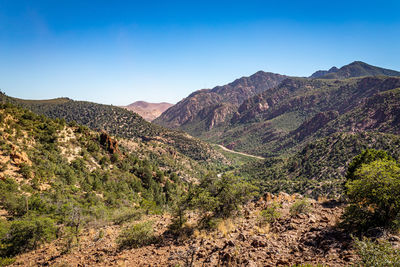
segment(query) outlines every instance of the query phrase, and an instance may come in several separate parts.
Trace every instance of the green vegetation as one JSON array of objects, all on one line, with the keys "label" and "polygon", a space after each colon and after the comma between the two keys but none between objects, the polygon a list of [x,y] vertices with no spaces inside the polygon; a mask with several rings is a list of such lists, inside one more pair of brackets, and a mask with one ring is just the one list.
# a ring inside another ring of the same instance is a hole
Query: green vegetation
[{"label": "green vegetation", "polygon": [[299,200],[294,203],[290,208],[290,214],[293,216],[300,214],[306,214],[310,212],[310,205],[309,201],[305,198],[300,200]]},{"label": "green vegetation", "polygon": [[143,223],[138,223],[128,227],[123,230],[118,237],[117,242],[120,249],[136,248],[151,244],[155,242],[156,240],[153,229],[152,222],[141,222]]},{"label": "green vegetation", "polygon": [[272,223],[281,217],[281,213],[278,210],[279,206],[277,203],[273,203],[260,212],[260,218],[259,220],[261,225],[268,223]]},{"label": "green vegetation", "polygon": [[349,167],[346,185],[346,192],[350,203],[344,215],[344,224],[361,232],[373,227],[381,227],[390,228],[398,230],[400,226],[400,166],[395,160],[384,151],[367,150],[355,157]]},{"label": "green vegetation", "polygon": [[353,158],[367,148],[376,149],[382,149],[386,151],[396,159],[400,159],[400,136],[396,135],[379,133],[335,133],[325,138],[319,139],[305,146],[298,152],[284,156],[267,158],[264,162],[253,162],[243,166],[239,171],[245,178],[259,180],[260,190],[274,193],[282,191],[292,194],[297,192],[315,198],[319,196],[333,197],[337,198],[343,195],[343,189],[344,177],[346,174],[346,166],[351,162]]},{"label": "green vegetation", "polygon": [[379,267],[383,266],[388,267],[394,267],[399,266],[400,262],[400,250],[393,248],[391,244],[387,242],[375,242],[365,238],[362,240],[355,239],[354,241],[357,252],[361,259],[360,265],[364,266]]},{"label": "green vegetation", "polygon": [[247,202],[254,195],[256,188],[248,182],[232,175],[223,175],[220,177],[209,175],[200,180],[200,184],[196,186],[193,195],[191,197],[193,206],[201,212],[204,216],[204,218],[218,217],[223,218],[228,218],[243,204]]},{"label": "green vegetation", "polygon": [[[91,131],[87,127],[74,124],[67,125],[64,120],[53,120],[10,104],[1,104],[0,109],[2,120],[0,127],[5,134],[0,135],[1,156],[9,159],[3,166],[4,171],[11,162],[17,169],[0,180],[0,205],[7,213],[6,220],[0,220],[0,256],[6,258],[36,248],[41,244],[53,240],[61,228],[63,233],[58,236],[66,240],[66,252],[70,251],[73,245],[79,243],[80,232],[92,222],[103,223],[110,221],[120,224],[139,219],[142,213],[157,213],[171,206],[173,193],[183,185],[181,178],[177,175],[176,170],[185,175],[185,168],[177,163],[171,166],[164,164],[161,168],[151,156],[153,152],[141,153],[158,147],[145,147],[145,144],[135,143],[142,149],[136,150],[120,145],[114,140],[113,145],[119,149],[111,150],[109,144],[100,138],[100,133]],[[191,169],[197,165],[190,165]],[[132,206],[139,206],[135,210]]]},{"label": "green vegetation", "polygon": [[195,210],[199,212],[201,217],[199,225],[202,228],[215,228],[218,222],[222,219],[228,218],[235,214],[239,210],[240,206],[249,201],[255,194],[257,188],[245,180],[230,174],[225,174],[221,176],[213,175],[212,174],[201,178],[199,184],[195,185],[190,185],[187,193],[181,191],[176,193],[175,204],[173,207],[173,215],[174,217],[170,229],[174,234],[178,233],[186,221],[186,212],[189,210]]},{"label": "green vegetation", "polygon": [[182,132],[169,130],[146,121],[136,113],[122,108],[110,105],[104,105],[82,101],[76,101],[66,98],[60,98],[49,100],[26,100],[11,98],[4,95],[0,98],[1,100],[20,105],[31,110],[36,113],[44,115],[55,119],[59,118],[69,122],[87,126],[92,129],[102,129],[112,135],[130,139],[140,138],[142,140],[147,141],[156,140],[167,145],[172,147],[181,153],[194,160],[201,161],[217,161],[221,159],[221,155],[215,153],[209,145]]}]

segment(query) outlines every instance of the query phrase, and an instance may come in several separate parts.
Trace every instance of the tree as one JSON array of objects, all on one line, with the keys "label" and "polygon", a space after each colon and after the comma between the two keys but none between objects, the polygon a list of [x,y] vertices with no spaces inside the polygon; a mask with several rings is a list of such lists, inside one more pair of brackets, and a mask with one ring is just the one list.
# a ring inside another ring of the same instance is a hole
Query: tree
[{"label": "tree", "polygon": [[236,176],[225,174],[221,177],[209,175],[201,180],[195,191],[195,195],[192,201],[194,207],[202,211],[205,214],[210,212],[212,216],[226,218],[231,216],[233,212],[237,210],[239,206],[245,203],[253,197],[256,190],[256,187]]},{"label": "tree", "polygon": [[360,154],[353,158],[352,162],[350,163],[346,174],[346,179],[348,180],[352,180],[356,178],[354,176],[356,171],[360,168],[362,164],[368,164],[374,161],[379,159],[386,160],[395,160],[389,155],[388,155],[386,151],[380,150],[370,149],[366,149]]},{"label": "tree", "polygon": [[[346,210],[344,217],[345,224],[352,225],[362,231],[366,230],[371,227],[393,227],[398,228],[400,225],[400,165],[383,151],[373,151],[373,153],[365,152],[355,158],[352,163],[357,162],[353,166],[359,166],[349,171],[348,179],[345,186],[347,195],[349,199],[350,204]],[[366,163],[362,163],[363,159]]]}]

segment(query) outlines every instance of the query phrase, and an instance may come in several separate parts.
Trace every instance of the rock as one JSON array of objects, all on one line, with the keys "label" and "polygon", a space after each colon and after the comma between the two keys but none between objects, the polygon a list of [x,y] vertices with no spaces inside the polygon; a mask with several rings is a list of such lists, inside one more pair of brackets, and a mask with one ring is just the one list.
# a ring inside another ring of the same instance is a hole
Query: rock
[{"label": "rock", "polygon": [[242,241],[246,241],[247,239],[246,235],[242,233],[240,233],[237,238],[238,240]]},{"label": "rock", "polygon": [[226,245],[229,246],[235,246],[235,244],[232,240],[228,240],[227,242],[226,240]]},{"label": "rock", "polygon": [[102,131],[100,135],[100,144],[104,146],[111,154],[120,153],[118,145],[118,142],[110,137],[110,135],[104,131]]},{"label": "rock", "polygon": [[249,261],[245,262],[245,266],[250,267],[257,267],[257,266],[256,262],[255,262],[251,260],[247,260]]},{"label": "rock", "polygon": [[255,237],[254,239],[253,237],[253,240],[251,244],[254,247],[263,247],[267,246],[267,244],[263,239],[259,237]]}]

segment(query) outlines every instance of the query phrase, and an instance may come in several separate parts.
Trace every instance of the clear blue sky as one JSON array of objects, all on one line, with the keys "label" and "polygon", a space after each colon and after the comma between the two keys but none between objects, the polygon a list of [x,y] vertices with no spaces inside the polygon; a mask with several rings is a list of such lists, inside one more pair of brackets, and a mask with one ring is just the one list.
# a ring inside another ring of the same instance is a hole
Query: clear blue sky
[{"label": "clear blue sky", "polygon": [[259,70],[269,71],[288,75],[307,76],[316,70],[329,68],[334,65],[339,67],[356,60],[400,71],[400,1],[360,1],[356,0],[338,1],[288,1],[282,0],[266,1],[207,1],[184,1],[52,0],[0,0],[0,88],[9,95],[22,98],[39,99],[67,96],[71,98],[118,105],[127,104],[137,100],[176,102],[193,91],[225,84],[237,78],[250,75]]}]

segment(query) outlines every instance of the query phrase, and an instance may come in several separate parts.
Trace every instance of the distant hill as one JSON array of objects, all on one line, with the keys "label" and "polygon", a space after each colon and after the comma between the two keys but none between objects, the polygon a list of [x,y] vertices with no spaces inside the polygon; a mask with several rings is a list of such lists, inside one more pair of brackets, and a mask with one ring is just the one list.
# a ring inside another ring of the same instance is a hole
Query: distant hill
[{"label": "distant hill", "polygon": [[66,98],[60,98],[48,100],[26,100],[13,98],[0,93],[0,102],[8,102],[20,105],[33,111],[33,112],[47,116],[51,118],[57,118],[64,119],[68,122],[74,121],[79,124],[85,125],[92,129],[104,130],[113,135],[131,139],[140,138],[141,140],[148,141],[152,140],[160,142],[172,147],[181,153],[195,160],[206,161],[220,160],[225,158],[208,144],[183,132],[170,130],[150,123],[137,114],[133,112],[120,107],[110,105],[106,105],[83,101],[76,101]]},{"label": "distant hill", "polygon": [[198,90],[168,109],[157,118],[154,122],[160,125],[172,128],[178,128],[182,126],[187,130],[190,126],[199,124],[204,125],[204,128],[211,129],[216,125],[224,121],[231,115],[233,110],[245,100],[268,89],[276,86],[288,76],[260,71],[250,76],[238,79],[233,82],[223,86],[218,86],[212,89],[206,89]]},{"label": "distant hill", "polygon": [[378,67],[370,65],[366,63],[360,61],[356,61],[352,63],[344,66],[339,69],[334,67],[327,71],[318,71],[312,74],[309,78],[333,79],[344,79],[353,77],[372,76],[377,76],[381,75],[388,76],[400,76],[400,72],[388,69]]},{"label": "distant hill", "polygon": [[162,114],[162,113],[170,107],[174,105],[169,103],[164,102],[158,103],[151,103],[143,101],[137,101],[133,103],[122,107],[139,114],[141,116],[146,120],[148,121],[152,121]]}]

